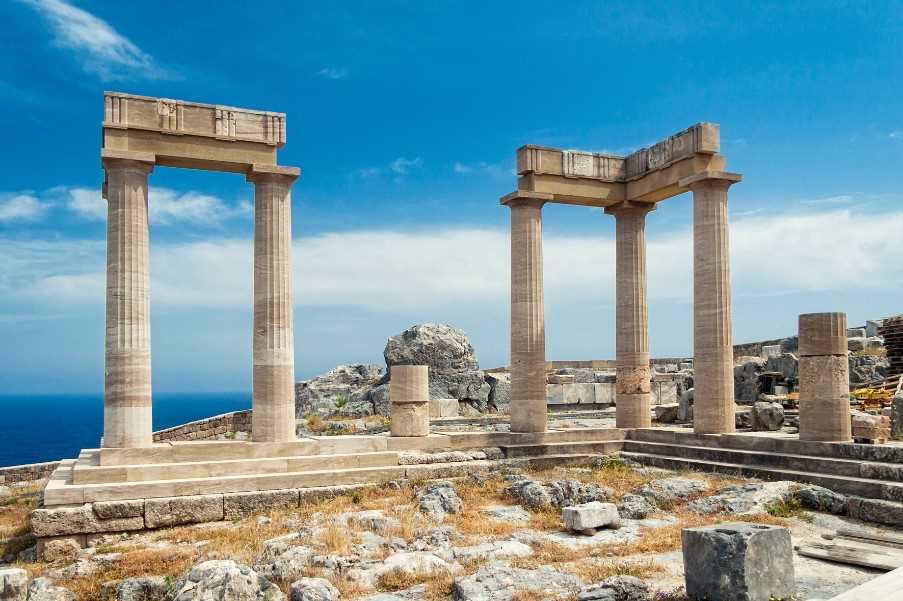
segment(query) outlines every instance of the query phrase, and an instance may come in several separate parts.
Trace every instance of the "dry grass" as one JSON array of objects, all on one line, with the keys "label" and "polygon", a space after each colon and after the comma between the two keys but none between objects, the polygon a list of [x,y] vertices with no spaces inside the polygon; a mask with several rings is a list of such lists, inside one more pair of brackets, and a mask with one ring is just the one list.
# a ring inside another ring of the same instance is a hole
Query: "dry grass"
[{"label": "dry grass", "polygon": [[583,561],[572,567],[566,570],[587,582],[599,582],[613,576],[619,576],[626,575],[644,579],[649,578],[662,572],[663,568],[651,559],[640,559],[636,560],[608,560],[597,562]]},{"label": "dry grass", "polygon": [[319,532],[313,542],[323,545],[330,554],[346,555],[349,553],[351,543],[347,531],[342,527],[332,522]]},{"label": "dry grass", "polygon": [[544,597],[540,592],[532,590],[528,590],[517,590],[512,594],[511,601],[542,601]]}]

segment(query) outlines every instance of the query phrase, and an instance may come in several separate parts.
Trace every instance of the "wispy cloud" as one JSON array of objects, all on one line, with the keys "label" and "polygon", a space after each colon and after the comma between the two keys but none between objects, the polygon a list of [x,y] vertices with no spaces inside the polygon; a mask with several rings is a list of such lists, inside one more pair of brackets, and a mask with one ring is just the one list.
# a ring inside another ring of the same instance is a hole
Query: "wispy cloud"
[{"label": "wispy cloud", "polygon": [[347,69],[343,68],[330,67],[326,67],[315,73],[320,77],[332,80],[341,80],[347,77],[348,73]]},{"label": "wispy cloud", "polygon": [[817,199],[805,200],[801,201],[801,204],[814,206],[825,205],[846,205],[856,202],[856,198],[851,195],[838,195]]},{"label": "wispy cloud", "polygon": [[[148,209],[150,222],[155,225],[171,225],[177,223],[191,223],[196,225],[217,226],[226,220],[252,214],[252,205],[247,201],[241,201],[235,205],[230,205],[218,197],[193,191],[181,193],[168,188],[152,187],[148,193]],[[75,187],[55,190],[66,198],[66,206],[81,217],[90,220],[106,220],[107,204],[97,189]]]},{"label": "wispy cloud", "polygon": [[45,214],[49,207],[49,203],[41,201],[35,196],[29,193],[19,193],[4,196],[0,195],[0,223],[19,221],[35,221],[40,219]]},{"label": "wispy cloud", "polygon": [[423,160],[419,157],[412,159],[401,157],[399,157],[392,162],[388,167],[395,173],[401,175],[407,175],[412,169],[419,168],[423,165]]},{"label": "wispy cloud", "polygon": [[[450,308],[502,306],[507,302],[509,277],[508,232],[488,229],[442,229],[418,232],[366,231],[328,233],[294,240],[294,278],[297,305],[332,307],[352,306],[371,311],[415,311],[440,314]],[[838,209],[827,211],[790,212],[735,219],[731,226],[732,276],[735,298],[837,291],[858,287],[899,294],[903,280],[903,253],[896,235],[903,227],[903,211],[869,212]],[[153,302],[165,305],[204,308],[247,308],[251,294],[252,240],[210,238],[179,243],[163,240],[151,246]],[[19,241],[0,238],[0,295],[31,301],[52,301],[56,313],[69,303],[102,302],[104,291],[104,246],[102,242],[54,241]],[[589,298],[610,303],[614,284],[614,240],[610,238],[547,236],[544,243],[546,298],[560,310]],[[653,301],[688,301],[692,295],[692,229],[687,228],[650,239],[648,247],[648,294]],[[762,248],[793,248],[793,253],[762,254]],[[850,231],[870,231],[870,236],[848,236]],[[385,284],[402,279],[408,284],[402,288]]]},{"label": "wispy cloud", "polygon": [[478,173],[487,174],[496,177],[510,177],[516,174],[515,170],[510,165],[503,163],[489,163],[482,161],[470,163],[455,162],[453,166],[453,172],[460,174],[471,174]]},{"label": "wispy cloud", "polygon": [[167,72],[160,68],[152,57],[102,19],[63,0],[21,0],[37,10],[49,23],[56,44],[63,48],[74,50],[84,69],[106,81],[130,78],[140,78],[159,79],[168,77]]},{"label": "wispy cloud", "polygon": [[896,131],[891,131],[888,135],[889,138],[897,140],[903,140],[903,130],[894,130]]},{"label": "wispy cloud", "polygon": [[414,170],[423,167],[423,158],[417,157],[412,159],[404,157],[398,157],[386,166],[360,168],[353,173],[358,177],[363,178],[369,178],[384,174],[395,175],[397,180],[402,177],[410,174]]}]

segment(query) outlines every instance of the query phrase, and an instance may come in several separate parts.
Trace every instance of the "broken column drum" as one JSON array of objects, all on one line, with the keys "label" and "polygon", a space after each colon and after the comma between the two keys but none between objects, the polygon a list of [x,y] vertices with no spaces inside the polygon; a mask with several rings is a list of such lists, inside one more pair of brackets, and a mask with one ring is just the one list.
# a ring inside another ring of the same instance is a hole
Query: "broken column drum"
[{"label": "broken column drum", "polygon": [[429,435],[429,389],[428,366],[422,365],[393,365],[390,371],[389,395],[390,399],[390,428],[392,436],[401,437],[421,437]]},{"label": "broken column drum", "polygon": [[846,333],[847,321],[845,313],[815,313],[799,315],[799,385],[800,389],[799,404],[799,440],[834,442],[851,442],[851,420],[849,396],[849,370]]}]

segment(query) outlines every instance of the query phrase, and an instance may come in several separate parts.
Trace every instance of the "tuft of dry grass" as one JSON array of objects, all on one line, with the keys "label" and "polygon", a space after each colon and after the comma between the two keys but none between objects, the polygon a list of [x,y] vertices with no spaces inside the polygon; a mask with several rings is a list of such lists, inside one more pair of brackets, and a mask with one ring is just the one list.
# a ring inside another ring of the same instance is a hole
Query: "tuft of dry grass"
[{"label": "tuft of dry grass", "polygon": [[598,562],[583,561],[572,567],[566,568],[567,571],[581,578],[586,582],[599,582],[613,576],[621,576],[626,575],[644,579],[649,578],[662,572],[663,568],[651,559],[640,559],[636,560],[609,560]]},{"label": "tuft of dry grass", "polygon": [[413,573],[395,569],[380,576],[377,582],[377,590],[383,592],[392,592],[402,590],[422,584],[426,586],[425,600],[436,601],[448,598],[452,592],[455,577],[449,570],[441,570],[431,573]]},{"label": "tuft of dry grass", "polygon": [[347,555],[350,551],[350,547],[351,543],[346,530],[336,523],[330,523],[317,534],[314,542],[324,546],[330,554]]},{"label": "tuft of dry grass", "polygon": [[545,598],[543,596],[540,592],[533,590],[525,589],[515,591],[512,595],[511,601],[541,601]]}]

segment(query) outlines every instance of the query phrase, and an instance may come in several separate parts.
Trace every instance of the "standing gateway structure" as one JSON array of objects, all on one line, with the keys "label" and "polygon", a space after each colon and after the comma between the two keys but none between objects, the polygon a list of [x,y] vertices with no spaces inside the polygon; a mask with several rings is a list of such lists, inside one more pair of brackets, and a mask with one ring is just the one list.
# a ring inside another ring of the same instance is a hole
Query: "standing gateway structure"
[{"label": "standing gateway structure", "polygon": [[253,440],[273,442],[295,440],[291,255],[291,187],[301,170],[278,165],[276,151],[286,143],[285,114],[118,93],[106,92],[101,157],[106,176],[102,194],[108,200],[105,380],[103,446],[113,448],[143,447],[152,445],[150,306],[148,214],[148,177],[156,165],[239,173],[255,185],[253,340]]},{"label": "standing gateway structure", "polygon": [[645,216],[661,201],[691,190],[694,201],[694,301],[695,433],[725,433],[734,432],[734,404],[727,198],[728,187],[741,180],[740,174],[725,172],[725,159],[720,153],[720,133],[718,124],[700,123],[626,157],[529,145],[517,149],[518,188],[500,200],[511,209],[511,426],[513,432],[542,432],[546,430],[545,349],[541,209],[547,202],[599,207],[616,218],[616,424],[622,428],[646,428],[650,426],[650,365],[646,287]]}]

